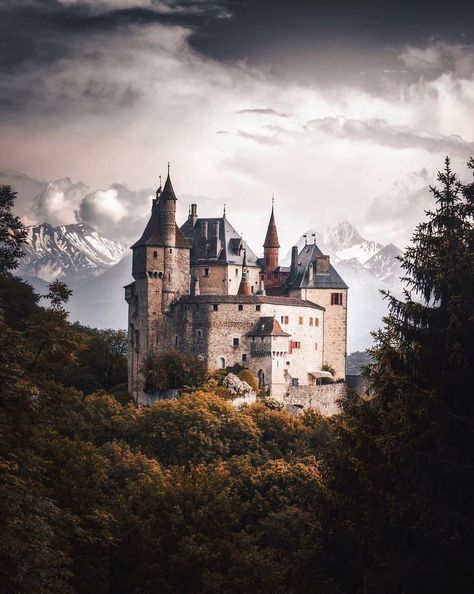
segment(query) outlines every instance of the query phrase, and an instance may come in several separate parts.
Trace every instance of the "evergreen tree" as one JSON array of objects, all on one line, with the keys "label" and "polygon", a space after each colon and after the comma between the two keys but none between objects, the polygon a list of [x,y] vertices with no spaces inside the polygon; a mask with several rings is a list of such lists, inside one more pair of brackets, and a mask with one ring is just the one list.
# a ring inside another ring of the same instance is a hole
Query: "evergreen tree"
[{"label": "evergreen tree", "polygon": [[20,260],[23,255],[22,244],[25,243],[27,233],[19,217],[13,215],[12,210],[17,194],[9,185],[0,186],[0,276],[10,275],[10,271],[16,269]]},{"label": "evergreen tree", "polygon": [[340,556],[350,554],[351,569],[339,568],[347,581],[344,589],[355,592],[436,593],[474,591],[474,581],[470,565],[473,552],[474,516],[471,499],[474,482],[474,313],[473,186],[460,184],[447,159],[444,170],[438,174],[439,188],[430,188],[435,200],[435,207],[415,230],[412,242],[401,259],[406,287],[404,301],[387,294],[389,311],[382,330],[375,334],[375,345],[371,352],[377,362],[367,368],[374,395],[368,400],[357,399],[350,402],[337,426],[341,447],[339,454],[327,463],[334,490],[343,495],[345,514],[338,527],[341,543]]}]

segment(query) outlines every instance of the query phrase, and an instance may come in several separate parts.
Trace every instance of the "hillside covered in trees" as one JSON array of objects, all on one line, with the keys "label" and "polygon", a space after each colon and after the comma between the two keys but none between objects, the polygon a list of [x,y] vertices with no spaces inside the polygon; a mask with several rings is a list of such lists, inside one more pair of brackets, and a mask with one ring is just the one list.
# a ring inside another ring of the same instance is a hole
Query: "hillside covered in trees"
[{"label": "hillside covered in trees", "polygon": [[[297,417],[258,403],[238,410],[207,383],[177,399],[138,409],[126,396],[125,337],[122,333],[94,330],[69,323],[66,312],[69,289],[60,283],[51,284],[48,299],[42,301],[29,285],[12,276],[21,257],[24,234],[20,221],[11,214],[15,195],[7,185],[0,188],[0,468],[0,591],[10,594],[107,594],[259,592],[263,593],[438,594],[474,592],[471,561],[474,550],[474,515],[471,497],[474,480],[474,402],[472,395],[474,368],[474,184],[460,184],[447,162],[434,193],[434,207],[417,229],[402,261],[407,291],[404,302],[387,295],[390,311],[377,335],[368,374],[374,390],[371,398],[349,397],[338,416],[326,419],[311,411]],[[164,374],[157,365],[153,382]]]}]

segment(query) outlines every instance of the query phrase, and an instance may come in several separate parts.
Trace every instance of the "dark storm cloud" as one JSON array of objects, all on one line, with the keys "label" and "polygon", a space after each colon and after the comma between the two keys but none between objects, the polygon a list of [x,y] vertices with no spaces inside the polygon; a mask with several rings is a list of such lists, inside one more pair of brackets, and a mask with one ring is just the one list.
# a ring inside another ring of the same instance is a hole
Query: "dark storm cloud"
[{"label": "dark storm cloud", "polygon": [[132,105],[139,98],[139,91],[117,82],[93,77],[89,80],[68,80],[52,102],[45,99],[48,93],[45,88],[56,64],[63,64],[73,59],[92,64],[103,60],[99,42],[102,38],[105,43],[113,36],[127,38],[132,30],[155,24],[182,26],[192,31],[205,25],[209,20],[227,17],[229,12],[220,0],[0,0],[0,111],[4,117],[13,114],[48,112],[53,113],[65,105],[73,106],[78,95],[95,103],[95,109],[100,111],[102,105],[125,107]]},{"label": "dark storm cloud", "polygon": [[454,0],[448,4],[439,0],[425,0],[390,2],[378,0],[340,0],[333,2],[322,0],[259,0],[258,2],[244,1],[230,3],[233,19],[210,22],[205,29],[197,30],[191,39],[191,44],[200,51],[220,60],[239,60],[265,67],[278,76],[300,83],[337,84],[344,82],[370,88],[383,88],[394,77],[412,80],[413,76],[405,72],[399,56],[406,46],[426,46],[437,40],[443,40],[449,43],[472,43],[474,39],[474,3],[467,0]]},{"label": "dark storm cloud", "polygon": [[366,141],[393,148],[406,149],[420,149],[435,153],[438,152],[456,154],[462,156],[468,156],[474,153],[474,142],[467,142],[459,136],[455,135],[447,136],[439,134],[435,135],[419,132],[406,126],[390,125],[385,119],[376,119],[364,120],[348,119],[340,117],[329,117],[311,120],[306,125],[306,129],[313,132],[318,131],[338,138],[356,141]]}]

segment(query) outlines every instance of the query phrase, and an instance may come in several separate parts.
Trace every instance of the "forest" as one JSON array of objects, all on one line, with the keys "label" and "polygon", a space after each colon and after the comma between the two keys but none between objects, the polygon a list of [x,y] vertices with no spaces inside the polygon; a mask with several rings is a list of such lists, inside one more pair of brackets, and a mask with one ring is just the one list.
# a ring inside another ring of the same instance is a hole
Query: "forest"
[{"label": "forest", "polygon": [[[405,298],[401,301],[387,294],[389,313],[379,324],[366,373],[373,389],[364,398],[351,393],[341,404],[341,413],[327,419],[310,410],[296,417],[260,402],[237,409],[203,376],[193,380],[203,384],[176,398],[138,409],[126,393],[126,333],[96,330],[68,322],[69,287],[56,280],[45,299],[14,274],[22,255],[26,229],[14,214],[15,192],[8,186],[0,187],[0,591],[6,594],[97,594],[200,593],[437,594],[474,592],[474,515],[472,499],[474,475],[474,183],[462,183],[447,160],[432,191],[432,208],[416,229],[401,261],[404,272]],[[154,381],[161,381],[170,366],[156,365]],[[471,158],[467,171],[472,176],[474,163]]]}]

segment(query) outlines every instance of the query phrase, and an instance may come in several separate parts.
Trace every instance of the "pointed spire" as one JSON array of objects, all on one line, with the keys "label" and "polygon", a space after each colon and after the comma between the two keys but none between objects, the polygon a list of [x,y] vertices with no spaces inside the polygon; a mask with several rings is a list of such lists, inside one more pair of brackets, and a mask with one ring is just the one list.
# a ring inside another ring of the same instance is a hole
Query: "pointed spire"
[{"label": "pointed spire", "polygon": [[226,216],[226,205],[224,202],[223,211],[223,217],[225,220]]},{"label": "pointed spire", "polygon": [[176,197],[171,181],[169,169],[169,161],[168,164],[168,173],[166,181],[163,189],[161,193],[161,199],[164,200],[175,200],[176,202]]},{"label": "pointed spire", "polygon": [[278,248],[280,247],[277,230],[274,213],[274,195],[272,198],[272,207],[270,220],[269,222],[265,239],[263,246],[265,248]]}]

